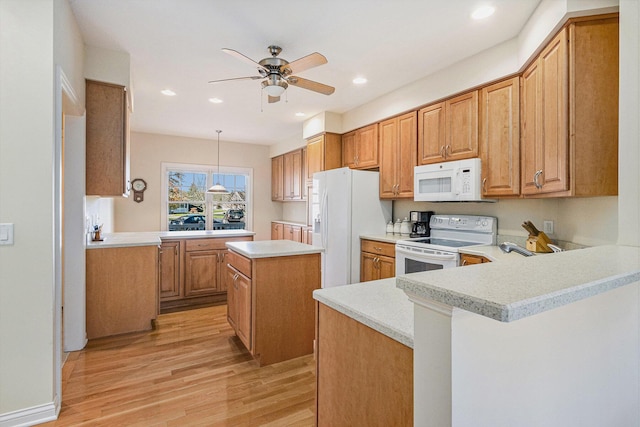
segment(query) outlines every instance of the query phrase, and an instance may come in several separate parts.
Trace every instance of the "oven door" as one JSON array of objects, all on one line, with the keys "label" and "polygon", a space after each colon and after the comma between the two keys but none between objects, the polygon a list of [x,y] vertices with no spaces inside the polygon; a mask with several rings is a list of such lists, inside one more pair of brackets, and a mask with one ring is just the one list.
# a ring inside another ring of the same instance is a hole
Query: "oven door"
[{"label": "oven door", "polygon": [[396,276],[412,273],[444,269],[458,266],[459,261],[459,257],[458,253],[402,245],[398,243],[396,246]]}]

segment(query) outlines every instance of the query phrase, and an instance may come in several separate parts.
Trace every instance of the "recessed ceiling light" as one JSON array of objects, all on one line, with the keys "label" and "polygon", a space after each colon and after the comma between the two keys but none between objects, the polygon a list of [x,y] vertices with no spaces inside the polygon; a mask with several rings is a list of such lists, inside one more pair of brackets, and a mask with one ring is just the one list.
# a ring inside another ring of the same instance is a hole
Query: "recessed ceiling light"
[{"label": "recessed ceiling light", "polygon": [[223,103],[223,100],[218,98],[209,98],[209,101],[212,103],[216,104]]},{"label": "recessed ceiling light", "polygon": [[305,117],[306,115],[305,113],[301,112],[296,112],[295,115],[297,117]]},{"label": "recessed ceiling light", "polygon": [[166,90],[162,90],[161,93],[167,96],[175,96],[176,94],[175,92],[169,89],[164,89]]},{"label": "recessed ceiling light", "polygon": [[359,85],[361,85],[367,83],[367,79],[363,77],[357,77],[353,79],[353,83]]},{"label": "recessed ceiling light", "polygon": [[478,20],[486,18],[490,16],[495,12],[495,8],[492,6],[486,5],[480,7],[474,11],[471,15],[473,19]]}]

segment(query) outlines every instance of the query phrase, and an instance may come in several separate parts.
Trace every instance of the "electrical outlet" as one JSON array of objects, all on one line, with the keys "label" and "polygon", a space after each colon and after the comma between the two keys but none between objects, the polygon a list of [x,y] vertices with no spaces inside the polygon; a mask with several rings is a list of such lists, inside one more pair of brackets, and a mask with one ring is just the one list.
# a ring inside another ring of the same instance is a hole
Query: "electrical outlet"
[{"label": "electrical outlet", "polygon": [[553,234],[554,234],[554,222],[550,220],[545,220],[543,223],[543,232],[548,235]]}]

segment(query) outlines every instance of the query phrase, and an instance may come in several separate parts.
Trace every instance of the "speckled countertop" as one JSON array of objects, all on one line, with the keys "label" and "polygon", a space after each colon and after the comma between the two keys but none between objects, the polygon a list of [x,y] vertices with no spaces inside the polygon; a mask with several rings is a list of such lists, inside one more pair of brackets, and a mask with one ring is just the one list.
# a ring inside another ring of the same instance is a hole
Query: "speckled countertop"
[{"label": "speckled countertop", "polygon": [[395,278],[380,280],[315,290],[313,295],[316,300],[340,312],[409,347],[413,348],[413,303],[409,301],[408,296],[401,290],[397,288]]},{"label": "speckled countertop", "polygon": [[458,268],[410,274],[397,277],[397,286],[412,295],[462,309],[504,322],[510,322],[574,302],[621,286],[640,281],[640,248],[635,247],[608,245],[539,256],[514,258],[510,257],[508,262],[495,262]]},{"label": "speckled countertop", "polygon": [[255,232],[244,230],[204,230],[202,231],[177,231],[143,232],[122,232],[103,234],[103,241],[91,241],[87,243],[87,249],[119,247],[128,247],[143,246],[160,245],[162,239],[206,238],[227,237],[254,236]]},{"label": "speckled countertop", "polygon": [[286,256],[291,256],[318,253],[322,252],[322,248],[288,240],[264,240],[260,241],[230,242],[225,243],[228,248],[250,259]]}]

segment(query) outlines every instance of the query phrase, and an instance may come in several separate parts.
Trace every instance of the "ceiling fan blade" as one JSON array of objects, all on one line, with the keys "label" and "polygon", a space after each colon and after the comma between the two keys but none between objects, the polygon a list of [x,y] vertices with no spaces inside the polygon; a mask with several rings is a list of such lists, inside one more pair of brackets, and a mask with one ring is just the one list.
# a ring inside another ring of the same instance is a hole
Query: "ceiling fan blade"
[{"label": "ceiling fan blade", "polygon": [[237,51],[233,49],[225,48],[223,48],[222,51],[234,57],[255,67],[260,70],[262,69],[263,70],[268,71],[268,70],[257,62]]},{"label": "ceiling fan blade", "polygon": [[268,103],[272,103],[279,102],[280,100],[280,96],[275,97],[268,95]]},{"label": "ceiling fan blade", "polygon": [[280,70],[286,75],[294,74],[295,73],[299,73],[303,71],[317,66],[325,64],[329,61],[321,54],[317,52],[313,53],[308,55],[291,62],[286,65],[283,65]]},{"label": "ceiling fan blade", "polygon": [[245,76],[247,77],[242,77],[223,79],[210,81],[207,83],[215,83],[228,81],[239,80],[252,80],[261,79],[264,77],[260,76]]},{"label": "ceiling fan blade", "polygon": [[306,79],[294,76],[291,76],[286,79],[289,84],[305,89],[317,92],[322,94],[329,95],[333,94],[335,92],[335,88],[321,83]]}]

